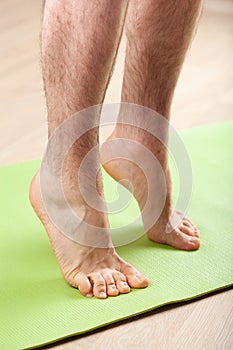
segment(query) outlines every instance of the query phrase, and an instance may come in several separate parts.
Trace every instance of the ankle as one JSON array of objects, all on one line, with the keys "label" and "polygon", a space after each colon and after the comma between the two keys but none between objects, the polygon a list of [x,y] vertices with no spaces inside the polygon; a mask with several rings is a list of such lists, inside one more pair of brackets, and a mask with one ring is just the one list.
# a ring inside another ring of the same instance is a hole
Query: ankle
[{"label": "ankle", "polygon": [[[167,158],[168,154],[167,149],[167,137],[163,136],[160,140],[149,132],[140,128],[133,126],[129,125],[125,125],[121,123],[118,123],[110,137],[106,140],[109,141],[119,139],[128,140],[128,146],[134,154],[136,152],[138,157],[142,157],[143,160],[146,155],[147,150],[153,153],[153,154],[165,169],[167,166]],[[127,140],[123,143],[127,145]],[[119,150],[120,148],[120,140],[119,143]]]}]

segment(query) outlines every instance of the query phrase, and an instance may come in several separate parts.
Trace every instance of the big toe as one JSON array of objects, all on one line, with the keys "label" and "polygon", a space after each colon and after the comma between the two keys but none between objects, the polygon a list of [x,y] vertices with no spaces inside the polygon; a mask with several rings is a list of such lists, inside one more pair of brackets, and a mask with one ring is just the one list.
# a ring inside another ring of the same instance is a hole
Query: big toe
[{"label": "big toe", "polygon": [[200,241],[199,237],[193,236],[194,237],[190,237],[189,240],[189,250],[195,250],[199,248],[200,246]]},{"label": "big toe", "polygon": [[129,275],[127,277],[127,280],[129,284],[132,288],[146,288],[149,284],[149,279],[143,275],[139,273],[135,274]]},{"label": "big toe", "polygon": [[176,242],[177,246],[177,248],[187,250],[197,250],[200,246],[200,241],[199,237],[188,235],[182,232],[180,232],[179,240]]}]

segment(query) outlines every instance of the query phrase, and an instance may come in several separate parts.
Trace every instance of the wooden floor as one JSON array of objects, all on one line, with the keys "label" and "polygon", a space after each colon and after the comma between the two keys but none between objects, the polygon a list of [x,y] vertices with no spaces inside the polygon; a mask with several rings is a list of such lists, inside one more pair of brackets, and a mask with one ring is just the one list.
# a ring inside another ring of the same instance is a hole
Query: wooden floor
[{"label": "wooden floor", "polygon": [[[0,72],[1,76],[0,89],[1,98],[0,111],[0,164],[3,165],[41,157],[46,143],[46,113],[41,80],[39,50],[39,36],[41,12],[41,3],[37,0],[0,0],[0,40],[1,44],[0,55]],[[87,335],[66,342],[52,347],[57,350],[80,349],[128,349],[186,349],[190,350],[217,349],[233,350],[233,314],[232,310],[233,300],[232,290],[228,290],[189,303],[174,307],[163,308],[143,317]],[[180,129],[232,119],[233,109],[233,2],[229,0],[208,0],[205,4],[205,8],[200,23],[198,31],[187,57],[176,91],[173,107],[173,126]],[[123,39],[119,52],[118,59],[106,98],[107,103],[119,101],[123,67],[125,40]]]}]

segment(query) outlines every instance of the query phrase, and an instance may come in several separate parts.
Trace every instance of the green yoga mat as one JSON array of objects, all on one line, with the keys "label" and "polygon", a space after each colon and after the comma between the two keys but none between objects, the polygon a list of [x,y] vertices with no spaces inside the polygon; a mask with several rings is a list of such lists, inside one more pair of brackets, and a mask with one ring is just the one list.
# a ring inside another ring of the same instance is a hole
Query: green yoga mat
[{"label": "green yoga mat", "polygon": [[[148,288],[141,290],[132,290],[130,294],[104,300],[83,298],[79,291],[68,286],[62,277],[51,248],[45,231],[29,205],[28,196],[29,181],[39,166],[39,161],[34,161],[2,167],[0,171],[1,195],[1,212],[0,229],[1,233],[0,258],[1,283],[0,294],[0,348],[4,350],[30,348],[49,343],[72,335],[84,333],[102,326],[137,315],[164,305],[194,298],[231,285],[233,278],[233,215],[232,210],[233,188],[233,121],[221,124],[188,130],[181,133],[192,162],[194,181],[194,190],[188,213],[200,229],[202,244],[200,250],[192,252],[181,251],[149,241],[145,235],[131,244],[117,248],[120,256],[134,265],[150,279],[151,283]],[[106,194],[111,194],[115,184],[105,173]],[[125,222],[124,213],[117,219]],[[139,209],[133,204],[134,211]]]}]

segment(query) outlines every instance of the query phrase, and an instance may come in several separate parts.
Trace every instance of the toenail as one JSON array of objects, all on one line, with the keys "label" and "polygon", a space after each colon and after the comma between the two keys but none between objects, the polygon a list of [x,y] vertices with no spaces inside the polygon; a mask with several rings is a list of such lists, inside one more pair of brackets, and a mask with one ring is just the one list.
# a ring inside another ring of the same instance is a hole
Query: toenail
[{"label": "toenail", "polygon": [[135,276],[141,281],[144,280],[144,276],[143,276],[139,274]]},{"label": "toenail", "polygon": [[198,238],[197,240],[197,237],[189,237],[189,241],[192,242],[197,242]]},{"label": "toenail", "polygon": [[101,297],[106,298],[106,296],[107,296],[105,292],[102,292],[98,295]]},{"label": "toenail", "polygon": [[93,297],[93,294],[92,293],[88,293],[86,296],[86,297],[90,297],[88,298]]}]

